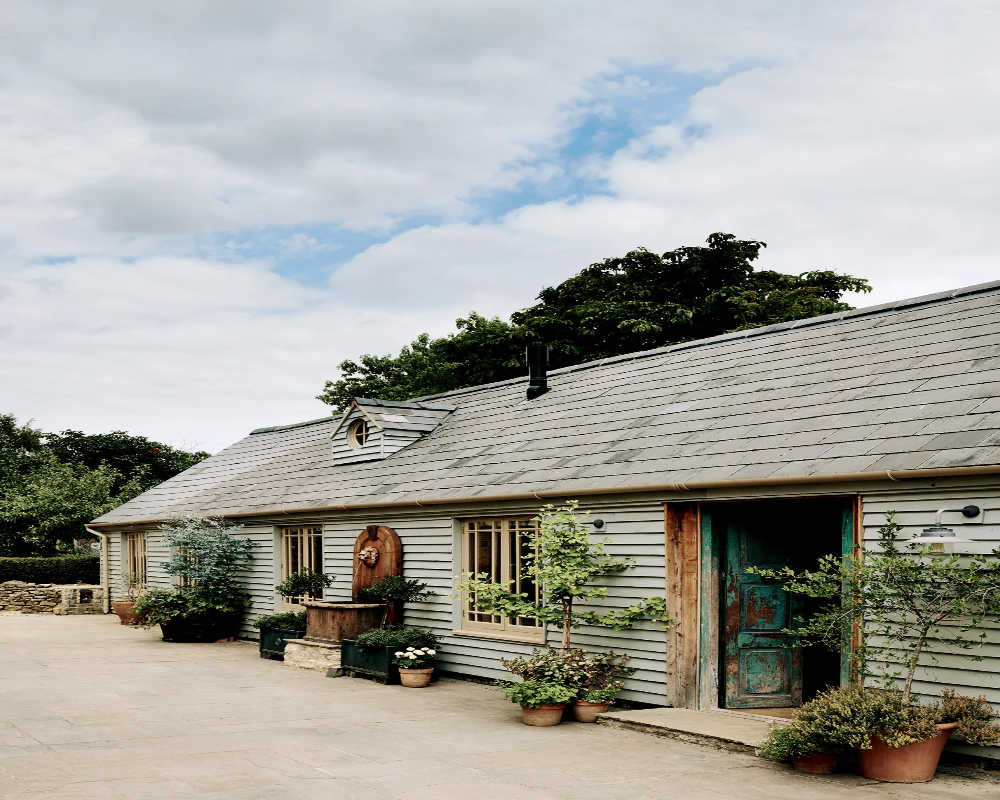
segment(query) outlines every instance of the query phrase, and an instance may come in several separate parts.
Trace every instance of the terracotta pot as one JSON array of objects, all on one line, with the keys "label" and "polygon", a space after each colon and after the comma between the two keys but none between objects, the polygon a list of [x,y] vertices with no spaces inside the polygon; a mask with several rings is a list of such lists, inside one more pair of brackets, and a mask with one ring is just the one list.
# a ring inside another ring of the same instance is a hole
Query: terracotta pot
[{"label": "terracotta pot", "polygon": [[598,715],[608,711],[610,704],[606,703],[602,704],[592,703],[577,699],[574,703],[572,709],[576,721],[583,723],[595,723]]},{"label": "terracotta pot", "polygon": [[841,757],[841,753],[834,753],[824,753],[803,757],[796,757],[792,758],[792,763],[795,770],[809,774],[831,774],[837,771]]},{"label": "terracotta pot", "polygon": [[859,770],[862,776],[885,782],[909,783],[926,782],[933,778],[943,749],[956,725],[955,723],[936,725],[940,732],[938,736],[927,741],[898,748],[890,748],[877,737],[873,739],[872,750],[858,750]]},{"label": "terracotta pot", "polygon": [[119,618],[122,625],[137,625],[139,621],[137,616],[133,611],[136,602],[131,601],[116,601],[111,604],[114,611]]},{"label": "terracotta pot", "polygon": [[420,688],[428,686],[431,680],[434,668],[415,669],[410,669],[399,667],[400,682],[404,687],[415,688]]},{"label": "terracotta pot", "polygon": [[541,705],[535,708],[531,708],[522,706],[522,717],[524,724],[531,726],[542,727],[554,726],[560,724],[565,704],[553,704],[549,705]]}]

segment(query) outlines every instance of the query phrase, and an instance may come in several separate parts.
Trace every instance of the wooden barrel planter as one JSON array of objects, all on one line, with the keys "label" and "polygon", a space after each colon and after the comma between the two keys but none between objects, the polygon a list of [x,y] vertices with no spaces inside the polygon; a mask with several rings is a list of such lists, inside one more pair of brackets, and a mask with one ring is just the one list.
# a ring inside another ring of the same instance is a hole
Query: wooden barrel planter
[{"label": "wooden barrel planter", "polygon": [[305,601],[300,604],[306,609],[307,616],[305,640],[331,644],[337,644],[346,639],[353,639],[360,634],[378,627],[386,608],[385,604],[324,601]]}]

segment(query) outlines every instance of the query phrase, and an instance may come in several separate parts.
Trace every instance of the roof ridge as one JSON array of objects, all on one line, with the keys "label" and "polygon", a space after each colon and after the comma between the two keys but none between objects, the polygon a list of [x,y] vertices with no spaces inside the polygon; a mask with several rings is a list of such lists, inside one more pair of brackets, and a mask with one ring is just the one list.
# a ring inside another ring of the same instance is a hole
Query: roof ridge
[{"label": "roof ridge", "polygon": [[[666,353],[710,345],[723,341],[753,338],[783,331],[840,322],[848,318],[855,318],[893,312],[903,309],[950,301],[959,297],[986,293],[1000,288],[1000,280],[945,291],[831,314],[793,320],[719,335],[702,339],[686,341],[644,351],[638,351],[576,364],[550,371],[549,376],[567,374],[610,364],[636,360]],[[526,380],[526,376],[413,398],[413,402],[455,396],[487,389],[522,383]]]}]

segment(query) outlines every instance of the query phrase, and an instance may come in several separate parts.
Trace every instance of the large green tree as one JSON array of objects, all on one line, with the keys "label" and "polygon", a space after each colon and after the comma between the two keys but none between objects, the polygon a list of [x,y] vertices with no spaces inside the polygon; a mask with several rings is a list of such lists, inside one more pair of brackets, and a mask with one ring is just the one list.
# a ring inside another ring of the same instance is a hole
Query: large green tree
[{"label": "large green tree", "polygon": [[26,424],[19,424],[14,415],[0,415],[0,556],[48,555],[72,549],[73,541],[86,535],[83,526],[89,521],[206,458],[209,453],[185,451],[120,431],[103,434],[89,434],[68,430],[56,434],[44,433]]},{"label": "large green tree", "polygon": [[842,299],[844,292],[870,292],[868,281],[830,271],[812,271],[793,276],[752,267],[765,243],[753,240],[739,240],[731,234],[715,233],[708,238],[707,246],[684,247],[659,255],[643,248],[596,263],[556,287],[543,288],[536,305],[513,313],[508,322],[471,313],[468,318],[456,320],[457,332],[434,340],[424,333],[395,357],[367,355],[340,363],[341,379],[327,382],[320,399],[342,410],[356,396],[398,400],[522,376],[525,343],[536,340],[550,344],[552,368],[780,322],[851,309]]}]

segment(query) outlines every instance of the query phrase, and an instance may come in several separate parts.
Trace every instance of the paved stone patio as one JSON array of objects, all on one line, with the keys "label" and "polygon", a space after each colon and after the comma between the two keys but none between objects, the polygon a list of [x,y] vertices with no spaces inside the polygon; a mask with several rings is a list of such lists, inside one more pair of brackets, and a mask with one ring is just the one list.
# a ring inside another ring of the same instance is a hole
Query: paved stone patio
[{"label": "paved stone patio", "polygon": [[882,785],[849,775],[812,778],[750,756],[610,728],[570,723],[544,730],[521,725],[518,710],[492,688],[445,680],[422,690],[384,687],[360,679],[335,679],[258,658],[255,644],[182,645],[162,643],[156,634],[120,627],[115,617],[0,616],[0,797],[21,799],[146,798],[257,800],[304,798],[315,800],[481,800],[682,798],[686,800],[785,800],[883,798],[1000,798],[999,784],[947,775],[920,786]]}]

